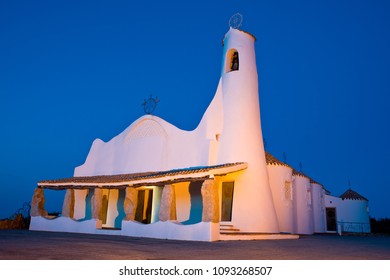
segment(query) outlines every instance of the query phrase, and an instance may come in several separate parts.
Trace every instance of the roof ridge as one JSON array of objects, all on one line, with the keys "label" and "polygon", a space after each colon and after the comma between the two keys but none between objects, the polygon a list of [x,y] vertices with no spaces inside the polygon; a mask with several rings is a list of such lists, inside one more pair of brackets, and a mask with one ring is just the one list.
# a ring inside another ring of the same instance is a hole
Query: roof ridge
[{"label": "roof ridge", "polygon": [[358,193],[350,188],[348,188],[342,195],[338,196],[343,199],[354,200],[363,200],[368,201],[368,199]]},{"label": "roof ridge", "polygon": [[228,163],[215,165],[205,166],[198,166],[160,171],[141,172],[120,174],[104,175],[80,176],[75,176],[66,178],[50,180],[43,180],[38,182],[38,185],[50,184],[63,183],[83,183],[94,182],[98,183],[117,182],[125,182],[131,180],[151,179],[153,178],[167,176],[173,176],[181,174],[192,174],[205,172],[209,172],[212,170],[217,170],[223,168],[227,168],[244,165],[247,166],[247,163],[243,162],[237,162],[233,163]]},{"label": "roof ridge", "polygon": [[269,165],[276,165],[289,167],[293,169],[291,166],[284,162],[283,162],[275,157],[269,153],[270,152],[265,151],[266,163]]}]

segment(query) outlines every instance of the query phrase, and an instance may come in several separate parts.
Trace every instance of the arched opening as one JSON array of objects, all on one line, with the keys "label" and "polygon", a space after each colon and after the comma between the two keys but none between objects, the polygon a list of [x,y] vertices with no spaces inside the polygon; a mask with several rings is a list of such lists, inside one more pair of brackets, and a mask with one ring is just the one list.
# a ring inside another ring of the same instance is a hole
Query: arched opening
[{"label": "arched opening", "polygon": [[225,72],[238,71],[239,69],[239,55],[237,50],[235,49],[230,49],[227,53],[226,57],[225,66]]},{"label": "arched opening", "polygon": [[141,223],[148,224],[150,224],[152,220],[152,216],[153,196],[153,188],[146,188],[144,189],[139,189],[138,192],[137,205],[135,217],[135,220]]},{"label": "arched opening", "polygon": [[204,181],[193,181],[195,182],[190,182],[188,189],[190,197],[190,209],[189,216],[188,220],[182,222],[182,224],[194,224],[198,223],[202,221],[202,217],[203,205],[202,198],[201,189],[203,182]]},{"label": "arched opening", "polygon": [[44,193],[45,198],[44,209],[48,212],[48,216],[55,217],[61,216],[62,208],[61,210],[62,203],[64,200],[66,190],[61,190],[45,189],[45,195]]}]

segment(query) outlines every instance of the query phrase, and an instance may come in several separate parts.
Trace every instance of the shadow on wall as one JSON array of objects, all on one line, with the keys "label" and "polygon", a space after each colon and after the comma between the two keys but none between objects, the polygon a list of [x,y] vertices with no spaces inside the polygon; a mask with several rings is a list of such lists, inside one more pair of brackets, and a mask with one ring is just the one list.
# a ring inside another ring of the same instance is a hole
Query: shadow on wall
[{"label": "shadow on wall", "polygon": [[191,206],[190,211],[189,218],[187,221],[183,221],[182,224],[186,225],[198,223],[202,221],[202,216],[203,204],[202,200],[201,189],[203,182],[204,181],[197,181],[195,182],[191,182],[189,186],[190,200]]}]

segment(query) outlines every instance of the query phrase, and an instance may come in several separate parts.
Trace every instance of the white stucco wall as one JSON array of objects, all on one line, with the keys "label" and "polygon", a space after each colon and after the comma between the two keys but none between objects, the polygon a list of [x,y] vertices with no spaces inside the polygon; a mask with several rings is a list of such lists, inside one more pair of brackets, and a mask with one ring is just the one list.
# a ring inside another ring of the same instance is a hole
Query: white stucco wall
[{"label": "white stucco wall", "polygon": [[209,142],[205,137],[205,131],[201,130],[187,131],[181,130],[170,124],[158,117],[150,115],[145,115],[137,120],[120,134],[106,143],[98,139],[94,141],[91,148],[85,163],[75,169],[75,176],[109,175],[153,171],[157,171],[201,165],[207,165],[209,157]]},{"label": "white stucco wall", "polygon": [[368,208],[368,202],[365,200],[361,200],[341,199],[341,198],[329,195],[325,195],[325,201],[326,207],[336,207],[336,218],[338,229],[339,231],[346,232],[367,233],[371,232]]},{"label": "white stucco wall", "polygon": [[37,216],[35,217],[31,217],[30,230],[45,231],[63,232],[86,233],[94,234],[98,233],[115,235],[119,233],[116,231],[101,231],[97,230],[96,226],[98,222],[97,220],[91,219],[86,220],[82,221],[77,221],[73,219],[65,217],[58,217],[53,219],[49,219],[44,217]]},{"label": "white stucco wall", "polygon": [[311,188],[310,179],[304,176],[299,175],[295,175],[293,181],[293,189],[294,203],[293,201],[294,209],[294,220],[295,222],[294,227],[295,233],[300,234],[314,234],[314,225],[313,210],[312,206],[313,202],[312,197],[312,192]]},{"label": "white stucco wall", "polygon": [[341,225],[342,231],[345,232],[369,233],[371,231],[370,227],[370,223],[368,209],[368,202],[365,200],[358,200],[344,199],[341,203],[339,220],[338,221]]},{"label": "white stucco wall", "polygon": [[116,235],[139,237],[146,237],[164,239],[186,240],[203,241],[214,241],[219,240],[219,223],[205,223],[203,222],[191,225],[183,225],[172,222],[158,222],[146,225],[141,223],[129,221],[123,221],[122,223],[121,230],[111,230],[97,229],[96,226],[97,221],[92,219],[80,222],[66,217],[59,217],[55,219],[49,219],[37,216],[31,218],[30,230],[66,232],[83,233],[95,234]]},{"label": "white stucco wall", "polygon": [[342,201],[341,198],[331,195],[325,195],[325,207],[334,207],[339,208],[340,206]]},{"label": "white stucco wall", "polygon": [[326,227],[325,206],[325,192],[322,186],[316,183],[311,183],[312,190],[313,208],[314,230],[315,233],[322,233],[326,232]]},{"label": "white stucco wall", "polygon": [[86,212],[87,196],[89,191],[87,190],[75,190],[74,193],[75,198],[74,213],[74,219],[77,220],[83,219],[86,218]]},{"label": "white stucco wall", "polygon": [[[254,47],[254,37],[247,33],[231,28],[225,36],[224,43],[222,65],[222,77],[223,123],[222,133],[219,137],[220,141],[218,159],[218,163],[233,162],[248,162],[248,169],[235,179],[233,215],[232,223],[243,232],[263,232],[274,233],[279,232],[279,228],[269,183],[263,143],[260,119],[260,111],[258,89],[258,80]],[[227,57],[230,50],[237,50],[239,58],[239,71],[225,72],[227,68],[226,63],[231,63]]]},{"label": "white stucco wall", "polygon": [[290,167],[272,164],[267,166],[268,170],[270,184],[274,203],[279,225],[280,232],[287,233],[293,233],[294,229],[293,204],[293,195],[292,170]]}]

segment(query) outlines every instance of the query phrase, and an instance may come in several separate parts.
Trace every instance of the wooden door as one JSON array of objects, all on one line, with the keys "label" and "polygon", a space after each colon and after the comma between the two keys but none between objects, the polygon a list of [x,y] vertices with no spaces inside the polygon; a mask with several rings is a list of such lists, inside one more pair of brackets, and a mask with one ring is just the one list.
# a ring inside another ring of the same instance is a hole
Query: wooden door
[{"label": "wooden door", "polygon": [[233,196],[234,192],[234,182],[223,182],[222,185],[222,204],[221,217],[221,221],[231,221],[232,219]]}]

